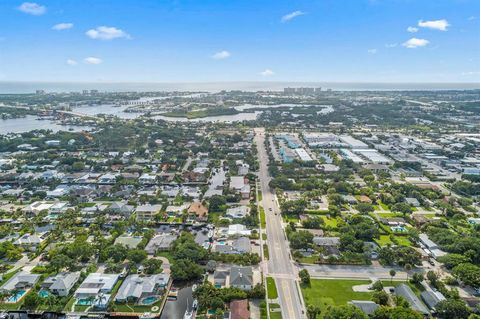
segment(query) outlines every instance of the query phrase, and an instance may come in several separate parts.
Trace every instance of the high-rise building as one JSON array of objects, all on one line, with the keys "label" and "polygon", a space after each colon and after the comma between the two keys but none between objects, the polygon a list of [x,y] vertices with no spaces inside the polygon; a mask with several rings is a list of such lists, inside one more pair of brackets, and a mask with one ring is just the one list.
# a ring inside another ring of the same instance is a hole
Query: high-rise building
[{"label": "high-rise building", "polygon": [[295,92],[295,88],[294,88],[286,87],[288,88],[284,88],[284,93],[287,94],[294,94]]},{"label": "high-rise building", "polygon": [[45,90],[36,90],[36,95],[41,95],[45,94]]}]

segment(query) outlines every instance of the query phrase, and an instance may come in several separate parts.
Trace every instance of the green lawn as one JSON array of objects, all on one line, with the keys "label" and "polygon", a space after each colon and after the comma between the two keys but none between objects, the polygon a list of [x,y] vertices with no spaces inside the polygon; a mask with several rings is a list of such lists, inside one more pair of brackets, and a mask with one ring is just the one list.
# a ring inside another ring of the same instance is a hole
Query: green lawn
[{"label": "green lawn", "polygon": [[266,228],[266,218],[264,209],[261,205],[260,207],[259,205],[260,217],[261,228]]},{"label": "green lawn", "polygon": [[373,292],[355,292],[352,290],[352,286],[369,284],[372,282],[368,280],[336,280],[320,279],[322,280],[312,279],[309,287],[303,286],[302,290],[306,304],[312,304],[321,308],[323,314],[328,306],[338,306],[343,305],[352,300],[371,300]]},{"label": "green lawn", "polygon": [[309,256],[306,256],[299,259],[299,262],[302,263],[309,264],[313,264],[318,260],[320,256],[318,255],[313,255]]},{"label": "green lawn", "polygon": [[379,201],[379,205],[385,210],[389,210],[389,207],[385,204],[383,202]]},{"label": "green lawn", "polygon": [[[394,245],[394,244],[391,240],[389,235],[380,235],[380,238],[375,240],[379,246],[383,247],[389,244]],[[409,239],[405,236],[394,236],[399,245],[404,246],[411,246],[411,243]]]},{"label": "green lawn", "polygon": [[168,259],[171,263],[173,260],[173,256],[171,252],[167,251],[160,251],[155,254],[155,256],[159,257],[163,257]]},{"label": "green lawn", "polygon": [[334,228],[337,227],[338,223],[338,219],[322,215],[323,216],[319,216],[324,220],[326,226],[329,226]]},{"label": "green lawn", "polygon": [[268,277],[266,278],[267,286],[267,295],[268,299],[274,299],[278,298],[278,294],[276,286],[275,281],[272,277]]},{"label": "green lawn", "polygon": [[403,215],[401,214],[390,212],[381,212],[383,213],[377,212],[379,213],[375,213],[381,218],[388,218],[403,217]]},{"label": "green lawn", "polygon": [[162,300],[163,299],[161,299],[151,305],[145,306],[141,305],[123,304],[119,304],[113,303],[113,310],[117,312],[130,312],[139,313],[152,312],[152,307],[156,306],[160,307]]},{"label": "green lawn", "polygon": [[14,304],[8,303],[0,303],[0,310],[3,311],[16,310],[21,306],[22,302],[18,302],[20,303],[12,303]]},{"label": "green lawn", "polygon": [[388,235],[380,235],[379,239],[375,239],[375,241],[378,245],[382,247],[388,245],[388,244],[392,244],[393,246],[393,242],[390,240],[390,236]]},{"label": "green lawn", "polygon": [[405,246],[409,246],[410,247],[412,245],[409,239],[405,236],[395,236],[396,240],[397,240],[399,245]]},{"label": "green lawn", "polygon": [[268,260],[269,258],[269,253],[268,246],[265,242],[263,245],[263,250],[264,258]]}]

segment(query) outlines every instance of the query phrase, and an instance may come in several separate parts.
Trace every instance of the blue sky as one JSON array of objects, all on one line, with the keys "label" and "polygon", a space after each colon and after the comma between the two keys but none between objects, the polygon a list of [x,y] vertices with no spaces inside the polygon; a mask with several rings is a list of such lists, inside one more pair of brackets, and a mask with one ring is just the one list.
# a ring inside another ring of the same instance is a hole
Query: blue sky
[{"label": "blue sky", "polygon": [[33,0],[29,2],[2,0],[0,4],[0,81],[100,81],[131,82],[203,82],[226,81],[324,81],[347,82],[480,82],[480,1],[474,0],[218,0]]}]

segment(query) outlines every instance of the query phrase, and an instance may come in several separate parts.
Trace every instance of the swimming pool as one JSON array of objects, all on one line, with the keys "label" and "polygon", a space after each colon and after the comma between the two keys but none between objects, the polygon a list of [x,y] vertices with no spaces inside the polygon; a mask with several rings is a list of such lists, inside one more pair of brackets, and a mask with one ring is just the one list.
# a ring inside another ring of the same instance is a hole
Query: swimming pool
[{"label": "swimming pool", "polygon": [[391,229],[395,232],[405,232],[408,230],[403,226],[391,226]]},{"label": "swimming pool", "polygon": [[76,304],[78,305],[82,305],[84,306],[93,304],[91,303],[93,302],[87,299],[78,299]]},{"label": "swimming pool", "polygon": [[38,293],[39,297],[43,298],[47,298],[49,296],[49,292],[45,290],[40,290]]},{"label": "swimming pool", "polygon": [[154,303],[158,300],[158,297],[156,296],[148,296],[141,300],[141,304],[146,305],[150,305]]},{"label": "swimming pool", "polygon": [[19,290],[13,295],[9,297],[8,296],[7,302],[10,303],[15,303],[19,301],[26,292],[25,290]]}]

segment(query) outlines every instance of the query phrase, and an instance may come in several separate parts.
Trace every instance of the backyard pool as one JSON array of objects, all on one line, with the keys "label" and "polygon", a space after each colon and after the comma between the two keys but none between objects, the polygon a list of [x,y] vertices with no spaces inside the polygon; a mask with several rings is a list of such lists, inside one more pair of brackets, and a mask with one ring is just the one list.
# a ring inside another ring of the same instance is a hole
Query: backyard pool
[{"label": "backyard pool", "polygon": [[141,304],[146,305],[150,305],[156,302],[157,300],[158,302],[158,297],[156,296],[148,296],[141,300]]},{"label": "backyard pool", "polygon": [[88,299],[78,299],[76,304],[79,305],[85,306],[92,305],[92,301]]},{"label": "backyard pool", "polygon": [[402,233],[407,231],[407,229],[403,226],[391,226],[390,229],[391,227],[392,231],[397,232],[402,232]]},{"label": "backyard pool", "polygon": [[9,297],[8,296],[7,302],[10,303],[15,303],[19,301],[26,292],[26,290],[19,290],[13,295]]},{"label": "backyard pool", "polygon": [[39,297],[43,298],[47,298],[49,296],[49,292],[45,290],[40,290],[38,293]]}]

